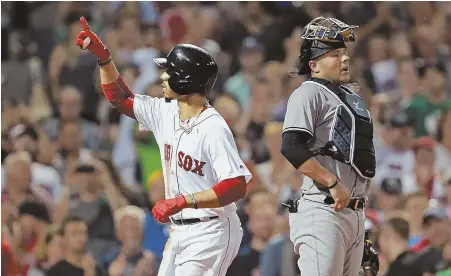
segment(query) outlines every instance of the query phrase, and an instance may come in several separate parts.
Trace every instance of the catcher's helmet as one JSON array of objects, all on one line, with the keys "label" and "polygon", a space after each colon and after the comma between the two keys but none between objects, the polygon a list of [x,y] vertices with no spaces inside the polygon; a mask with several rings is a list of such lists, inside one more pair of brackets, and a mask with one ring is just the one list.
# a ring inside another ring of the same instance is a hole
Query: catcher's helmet
[{"label": "catcher's helmet", "polygon": [[304,27],[301,37],[304,41],[301,47],[299,58],[300,62],[300,68],[298,72],[299,75],[303,75],[310,72],[309,63],[310,60],[315,59],[333,50],[340,48],[345,48],[345,42],[355,42],[355,36],[354,29],[359,27],[354,25],[349,25],[339,20],[332,18],[317,17]]},{"label": "catcher's helmet", "polygon": [[180,95],[188,95],[196,93],[204,95],[210,91],[216,80],[218,73],[218,67],[213,57],[208,52],[197,46],[189,44],[178,44],[170,51],[166,58],[157,58],[153,59],[158,66],[165,69],[170,76],[168,82],[171,89],[176,93]]}]

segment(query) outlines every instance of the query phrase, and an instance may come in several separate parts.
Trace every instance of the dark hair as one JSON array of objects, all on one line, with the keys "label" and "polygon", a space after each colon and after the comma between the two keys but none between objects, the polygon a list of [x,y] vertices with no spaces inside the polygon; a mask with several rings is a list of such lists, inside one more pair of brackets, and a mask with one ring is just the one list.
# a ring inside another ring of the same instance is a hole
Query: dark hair
[{"label": "dark hair", "polygon": [[85,223],[85,222],[81,217],[74,215],[69,215],[65,217],[62,222],[60,228],[58,232],[59,235],[64,236],[66,229],[67,225],[73,223],[78,223],[80,222]]},{"label": "dark hair", "polygon": [[409,234],[410,228],[409,230],[409,225],[408,221],[400,217],[395,217],[388,220],[387,220],[385,224],[391,227],[403,240],[407,241],[409,238]]},{"label": "dark hair", "polygon": [[436,139],[438,142],[442,142],[443,138],[443,129],[445,125],[446,119],[447,116],[451,113],[451,109],[447,109],[443,111],[440,117],[438,122],[438,126],[437,130]]}]

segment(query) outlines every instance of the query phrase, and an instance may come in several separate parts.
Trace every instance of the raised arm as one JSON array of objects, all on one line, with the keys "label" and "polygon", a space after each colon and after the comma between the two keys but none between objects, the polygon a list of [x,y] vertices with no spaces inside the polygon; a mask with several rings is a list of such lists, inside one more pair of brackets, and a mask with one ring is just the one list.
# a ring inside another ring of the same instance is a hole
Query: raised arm
[{"label": "raised arm", "polygon": [[133,109],[134,99],[134,95],[121,77],[111,57],[111,53],[95,33],[91,31],[87,21],[83,16],[80,20],[83,30],[78,35],[76,41],[77,45],[82,49],[86,49],[98,57],[98,63],[100,67],[100,78],[103,92],[106,98],[114,108],[123,114],[134,119],[136,118]]}]

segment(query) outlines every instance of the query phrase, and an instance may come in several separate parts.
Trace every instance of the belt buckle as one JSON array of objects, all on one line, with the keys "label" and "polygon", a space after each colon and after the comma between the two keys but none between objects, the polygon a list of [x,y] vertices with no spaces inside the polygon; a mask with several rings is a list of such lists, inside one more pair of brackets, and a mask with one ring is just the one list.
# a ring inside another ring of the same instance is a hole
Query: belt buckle
[{"label": "belt buckle", "polygon": [[178,220],[176,220],[171,217],[169,218],[172,223],[176,225],[182,225],[183,224],[183,220],[182,219]]}]

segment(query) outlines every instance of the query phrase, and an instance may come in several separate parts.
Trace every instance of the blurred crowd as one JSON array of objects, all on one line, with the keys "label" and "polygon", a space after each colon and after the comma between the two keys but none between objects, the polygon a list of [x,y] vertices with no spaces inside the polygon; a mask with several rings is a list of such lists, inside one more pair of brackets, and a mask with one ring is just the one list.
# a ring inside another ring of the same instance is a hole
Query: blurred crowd
[{"label": "blurred crowd", "polygon": [[288,2],[120,2],[1,2],[1,64],[2,96],[1,101],[2,275],[12,276],[65,275],[117,275],[156,276],[170,226],[156,223],[149,211],[155,202],[164,197],[164,185],[158,146],[150,132],[138,131],[137,123],[113,110],[101,93],[96,58],[75,46],[75,38],[80,29],[79,17],[83,15],[109,48],[124,79],[134,93],[162,97],[158,70],[151,58],[163,56],[177,43],[189,42],[207,49],[219,63],[220,72],[215,87],[208,97],[213,106],[223,115],[233,132],[241,155],[254,176],[248,188],[248,195],[239,205],[239,213],[245,233],[240,250],[227,275],[234,276],[298,276],[297,259],[290,241],[287,210],[280,208],[280,202],[301,196],[302,176],[280,154],[281,135],[288,96],[306,79],[292,74],[297,66],[303,26],[317,16],[331,16],[358,26],[357,42],[347,45],[351,58],[352,84],[370,108],[374,122],[377,169],[368,206],[365,225],[380,256],[380,275],[451,275],[451,31],[451,4],[447,2]]}]

